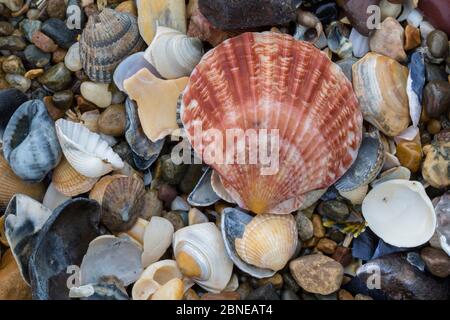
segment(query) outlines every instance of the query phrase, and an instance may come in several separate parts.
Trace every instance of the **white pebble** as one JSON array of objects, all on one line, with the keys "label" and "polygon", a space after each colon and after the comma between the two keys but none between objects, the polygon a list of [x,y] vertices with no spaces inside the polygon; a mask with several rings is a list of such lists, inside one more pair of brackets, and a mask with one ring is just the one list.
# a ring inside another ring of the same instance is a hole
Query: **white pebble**
[{"label": "white pebble", "polygon": [[69,48],[64,60],[64,61],[66,68],[73,72],[74,72],[78,71],[82,69],[82,65],[80,57],[79,44],[80,43],[76,42]]},{"label": "white pebble", "polygon": [[112,97],[112,93],[108,89],[108,84],[97,83],[86,81],[81,84],[80,90],[83,97],[87,100],[95,104],[100,108],[105,108],[111,105]]}]

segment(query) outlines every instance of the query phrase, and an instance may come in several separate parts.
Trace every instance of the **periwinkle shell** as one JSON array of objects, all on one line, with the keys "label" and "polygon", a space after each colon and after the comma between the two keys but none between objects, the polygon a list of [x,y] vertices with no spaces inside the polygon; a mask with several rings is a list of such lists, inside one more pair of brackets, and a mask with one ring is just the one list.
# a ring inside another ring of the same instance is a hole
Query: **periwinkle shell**
[{"label": "periwinkle shell", "polygon": [[78,198],[67,202],[56,208],[41,230],[37,237],[35,249],[31,256],[29,265],[33,299],[42,300],[65,300],[69,299],[69,289],[67,285],[68,278],[72,275],[67,268],[70,266],[80,266],[84,255],[88,248],[90,242],[101,234],[99,227],[100,215],[100,207],[97,202],[83,198]]},{"label": "periwinkle shell", "polygon": [[15,88],[0,90],[0,142],[3,138],[4,131],[11,117],[20,105],[21,105],[28,100],[25,94],[19,90]]},{"label": "periwinkle shell", "polygon": [[4,132],[3,150],[5,158],[8,162],[15,174],[25,181],[30,182],[37,182],[42,181],[47,174],[59,163],[62,152],[56,134],[54,122],[49,115],[43,102],[39,100],[31,100],[22,104],[16,111],[11,118]]}]

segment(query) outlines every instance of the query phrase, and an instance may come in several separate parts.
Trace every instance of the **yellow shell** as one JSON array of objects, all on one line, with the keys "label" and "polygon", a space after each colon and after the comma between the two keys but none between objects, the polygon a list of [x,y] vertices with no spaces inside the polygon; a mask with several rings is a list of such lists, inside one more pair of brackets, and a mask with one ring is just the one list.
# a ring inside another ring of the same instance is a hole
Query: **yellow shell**
[{"label": "yellow shell", "polygon": [[246,227],[242,239],[236,238],[235,243],[235,247],[238,254],[244,261],[252,265],[262,268],[270,269],[276,271],[281,270],[293,255],[297,247],[298,239],[296,224],[294,217],[289,214],[283,215],[265,214],[255,216],[252,220]]},{"label": "yellow shell", "polygon": [[183,298],[184,290],[184,284],[182,280],[180,279],[174,278],[165,284],[156,291],[151,298],[151,300],[180,300]]},{"label": "yellow shell", "polygon": [[60,163],[55,169],[53,173],[52,180],[55,189],[64,195],[72,197],[85,193],[91,190],[99,178],[89,178],[84,176],[79,173],[70,165],[68,161],[64,158]]},{"label": "yellow shell", "polygon": [[14,194],[19,193],[27,195],[33,198],[38,201],[42,201],[43,198],[46,191],[46,186],[42,183],[37,183],[35,184],[27,183],[20,179],[12,170],[4,158],[2,154],[0,154],[0,210],[5,209]]}]

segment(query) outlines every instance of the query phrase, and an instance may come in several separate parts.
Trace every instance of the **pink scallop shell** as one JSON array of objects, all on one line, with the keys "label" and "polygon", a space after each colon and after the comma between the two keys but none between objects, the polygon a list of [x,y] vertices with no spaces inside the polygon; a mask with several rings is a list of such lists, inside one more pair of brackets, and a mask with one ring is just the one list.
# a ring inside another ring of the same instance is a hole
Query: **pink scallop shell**
[{"label": "pink scallop shell", "polygon": [[287,35],[272,33],[246,33],[237,37],[227,40],[206,54],[194,70],[184,93],[181,114],[181,118],[189,140],[199,155],[218,142],[204,135],[196,137],[194,124],[201,124],[203,133],[212,128],[224,134],[221,142],[225,145],[226,129],[278,129],[280,141],[279,154],[279,170],[273,175],[261,175],[261,164],[208,163],[219,173],[223,185],[239,206],[257,213],[289,213],[299,208],[306,192],[329,187],[347,171],[355,160],[362,138],[362,116],[352,86],[338,66],[331,62],[326,55],[309,43],[298,41]]}]

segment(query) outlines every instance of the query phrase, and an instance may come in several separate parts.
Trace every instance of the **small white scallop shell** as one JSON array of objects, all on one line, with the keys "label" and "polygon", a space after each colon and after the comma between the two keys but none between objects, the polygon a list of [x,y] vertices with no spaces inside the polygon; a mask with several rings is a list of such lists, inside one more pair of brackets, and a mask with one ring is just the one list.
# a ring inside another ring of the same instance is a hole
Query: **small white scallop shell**
[{"label": "small white scallop shell", "polygon": [[389,244],[398,247],[416,247],[428,242],[436,230],[436,216],[434,208],[421,183],[417,181],[397,180],[392,180],[378,184],[370,191],[364,200],[362,206],[362,213],[372,231],[384,241]]},{"label": "small white scallop shell", "polygon": [[60,118],[55,124],[56,128],[57,136],[64,154],[67,160],[74,169],[79,173],[90,178],[96,178],[104,175],[114,170],[120,169],[124,167],[124,163],[120,157],[109,147],[108,143],[97,134],[90,131],[81,124],[69,121]]},{"label": "small white scallop shell", "polygon": [[189,37],[178,31],[170,28],[159,26],[155,37],[150,45],[145,52],[144,57],[165,79],[175,79],[190,75],[203,56],[203,46],[201,40]]}]

